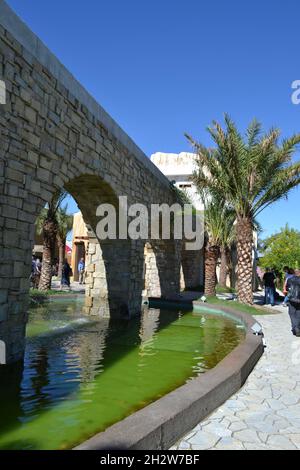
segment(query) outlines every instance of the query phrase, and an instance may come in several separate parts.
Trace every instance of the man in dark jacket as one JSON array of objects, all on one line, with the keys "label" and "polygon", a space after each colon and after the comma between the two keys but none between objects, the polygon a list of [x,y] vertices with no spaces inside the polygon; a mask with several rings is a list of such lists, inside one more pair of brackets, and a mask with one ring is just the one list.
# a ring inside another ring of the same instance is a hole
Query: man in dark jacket
[{"label": "man in dark jacket", "polygon": [[70,277],[72,273],[72,270],[67,260],[65,260],[63,265],[61,283],[61,290],[63,287],[67,287],[70,288]]},{"label": "man in dark jacket", "polygon": [[300,271],[295,271],[295,275],[291,277],[287,280],[286,287],[288,294],[288,303],[290,319],[291,319],[292,332],[295,336],[300,337]]},{"label": "man in dark jacket", "polygon": [[266,271],[263,277],[263,281],[265,288],[265,303],[266,305],[270,303],[273,307],[275,304],[275,285],[276,277],[274,273],[272,272],[270,268],[266,268]]}]

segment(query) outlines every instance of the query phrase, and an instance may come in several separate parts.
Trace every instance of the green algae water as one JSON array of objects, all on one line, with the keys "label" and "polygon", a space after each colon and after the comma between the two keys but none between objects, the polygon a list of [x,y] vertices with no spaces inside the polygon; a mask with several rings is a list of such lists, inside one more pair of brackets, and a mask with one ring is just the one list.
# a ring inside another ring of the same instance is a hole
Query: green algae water
[{"label": "green algae water", "polygon": [[31,309],[27,333],[27,343],[24,364],[0,369],[0,449],[26,449],[30,450],[69,449],[152,402],[216,365],[244,338],[244,330],[236,321],[221,315],[203,312],[199,313],[152,309],[145,310],[140,318],[127,321],[106,319],[94,320],[82,315],[82,302],[60,299]]}]

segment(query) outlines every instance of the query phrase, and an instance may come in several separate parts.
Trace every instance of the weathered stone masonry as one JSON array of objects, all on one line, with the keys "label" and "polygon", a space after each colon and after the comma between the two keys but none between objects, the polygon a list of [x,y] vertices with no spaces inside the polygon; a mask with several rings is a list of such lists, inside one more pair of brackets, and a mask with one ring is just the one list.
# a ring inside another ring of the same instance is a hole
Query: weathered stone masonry
[{"label": "weathered stone masonry", "polygon": [[[0,340],[5,341],[7,362],[12,362],[22,357],[23,352],[32,247],[34,242],[34,223],[44,204],[50,200],[55,190],[65,188],[73,195],[82,211],[85,220],[95,233],[96,221],[96,208],[100,203],[109,202],[117,206],[118,195],[128,195],[128,203],[142,203],[148,206],[152,203],[174,203],[176,197],[167,180],[134,143],[93,99],[42,43],[21,21],[4,2],[0,0],[0,80],[5,80],[7,104],[0,106],[0,205]],[[106,316],[117,314],[133,315],[139,312],[144,281],[144,242],[118,240],[99,243],[94,237],[90,244],[86,308],[88,313]],[[155,275],[164,280],[163,289],[165,294],[178,291],[180,280],[180,248],[177,241],[165,243],[166,252],[158,254],[165,261],[158,263],[159,272]],[[162,272],[163,267],[173,267]],[[148,294],[153,294],[149,286]]]}]

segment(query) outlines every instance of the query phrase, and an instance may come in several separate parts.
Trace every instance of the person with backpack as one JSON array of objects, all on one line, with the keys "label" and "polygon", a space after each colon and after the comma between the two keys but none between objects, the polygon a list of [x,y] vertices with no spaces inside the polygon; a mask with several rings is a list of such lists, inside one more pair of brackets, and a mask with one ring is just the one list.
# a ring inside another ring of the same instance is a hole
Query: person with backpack
[{"label": "person with backpack", "polygon": [[283,268],[284,274],[284,282],[283,293],[285,297],[282,305],[285,307],[288,307],[288,300],[287,281],[295,275],[295,271],[292,269],[286,266]]},{"label": "person with backpack", "polygon": [[289,315],[291,320],[292,332],[295,336],[300,337],[300,270],[296,270],[294,276],[290,277],[287,281],[286,286],[288,293],[288,301]]}]

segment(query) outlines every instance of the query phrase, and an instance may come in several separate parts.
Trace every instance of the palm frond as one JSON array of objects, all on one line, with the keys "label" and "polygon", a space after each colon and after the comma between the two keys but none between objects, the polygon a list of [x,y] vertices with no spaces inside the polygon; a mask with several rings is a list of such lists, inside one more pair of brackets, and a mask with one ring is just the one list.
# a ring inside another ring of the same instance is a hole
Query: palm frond
[{"label": "palm frond", "polygon": [[225,128],[215,121],[207,129],[215,145],[215,148],[208,148],[197,142],[192,137],[187,135],[188,140],[193,146],[197,155],[197,168],[193,176],[193,181],[201,192],[205,187],[212,193],[220,193],[234,208],[237,214],[246,217],[253,217],[268,205],[287,195],[292,188],[299,184],[298,176],[299,176],[298,166],[291,164],[292,157],[300,141],[300,134],[296,134],[279,144],[280,130],[273,127],[268,133],[262,133],[261,124],[255,119],[249,124],[245,138],[240,134],[235,124],[228,114],[224,114]]}]

